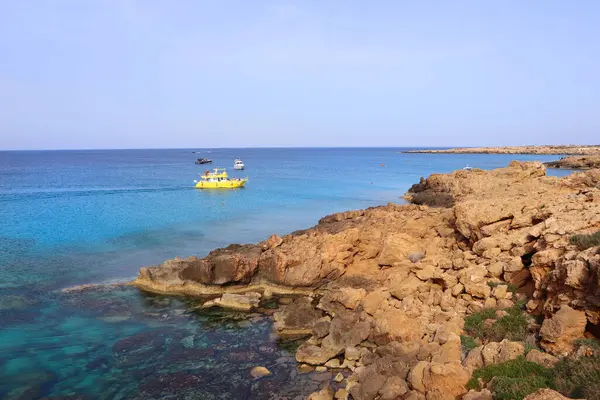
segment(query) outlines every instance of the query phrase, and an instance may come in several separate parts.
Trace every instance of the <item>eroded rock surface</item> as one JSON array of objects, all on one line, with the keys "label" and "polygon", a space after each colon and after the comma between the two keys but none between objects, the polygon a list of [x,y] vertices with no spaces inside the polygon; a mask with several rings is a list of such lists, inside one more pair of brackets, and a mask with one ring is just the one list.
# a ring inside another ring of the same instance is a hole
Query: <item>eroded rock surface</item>
[{"label": "eroded rock surface", "polygon": [[[586,324],[600,324],[600,248],[580,249],[568,240],[575,234],[600,231],[600,170],[591,170],[560,178],[546,176],[543,164],[514,162],[508,167],[492,171],[474,170],[432,175],[411,188],[408,198],[423,205],[390,205],[329,215],[312,228],[280,237],[275,235],[256,245],[231,246],[211,252],[207,257],[169,260],[160,266],[142,268],[134,284],[143,289],[160,293],[199,295],[228,293],[255,292],[308,295],[312,297],[295,296],[274,313],[275,329],[279,334],[293,333],[311,336],[296,352],[296,361],[308,365],[353,371],[344,388],[337,386],[318,395],[367,399],[453,399],[465,396],[489,398],[487,391],[467,394],[465,385],[473,370],[482,366],[512,360],[524,354],[524,343],[505,341],[486,343],[464,355],[460,342],[466,315],[489,308],[500,310],[512,307],[518,299],[527,299],[527,310],[545,317],[540,333],[544,349],[558,356],[571,353],[574,340],[583,336]],[[531,351],[527,358],[549,367],[557,360],[547,353]]]}]

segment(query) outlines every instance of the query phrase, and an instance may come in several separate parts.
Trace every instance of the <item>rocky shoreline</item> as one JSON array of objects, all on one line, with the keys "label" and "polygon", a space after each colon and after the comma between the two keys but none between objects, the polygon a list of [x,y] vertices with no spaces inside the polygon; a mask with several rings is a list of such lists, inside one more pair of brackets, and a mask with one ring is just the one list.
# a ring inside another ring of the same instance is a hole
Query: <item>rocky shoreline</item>
[{"label": "rocky shoreline", "polygon": [[[259,244],[234,245],[213,251],[205,258],[170,259],[160,266],[142,268],[133,285],[154,293],[207,298],[202,307],[223,307],[248,311],[275,295],[287,296],[273,316],[275,329],[281,337],[308,337],[295,353],[299,369],[330,370],[340,372],[309,399],[480,399],[505,398],[557,399],[565,397],[548,388],[559,389],[564,395],[577,395],[569,380],[560,380],[560,369],[578,370],[569,363],[597,361],[600,374],[600,346],[597,351],[593,337],[600,325],[600,242],[592,235],[600,229],[600,170],[591,170],[560,178],[546,176],[544,164],[512,162],[509,167],[491,171],[475,170],[433,175],[412,187],[405,197],[414,204],[384,206],[330,215],[320,220],[315,227],[281,237],[274,235]],[[505,367],[502,371],[531,369],[534,379],[526,376],[490,378],[490,368]],[[501,395],[507,384],[512,388],[513,397]],[[586,385],[581,393],[590,397]]]},{"label": "rocky shoreline", "polygon": [[577,156],[563,157],[556,161],[548,162],[544,163],[548,168],[563,169],[584,170],[591,169],[600,168],[600,155],[595,156]]},{"label": "rocky shoreline", "polygon": [[406,153],[423,153],[446,154],[518,154],[541,155],[600,155],[600,145],[585,145],[587,146],[571,145],[547,146],[542,145],[540,146],[516,146],[494,147],[464,148],[456,148],[440,150],[426,150],[428,149],[406,151]]}]

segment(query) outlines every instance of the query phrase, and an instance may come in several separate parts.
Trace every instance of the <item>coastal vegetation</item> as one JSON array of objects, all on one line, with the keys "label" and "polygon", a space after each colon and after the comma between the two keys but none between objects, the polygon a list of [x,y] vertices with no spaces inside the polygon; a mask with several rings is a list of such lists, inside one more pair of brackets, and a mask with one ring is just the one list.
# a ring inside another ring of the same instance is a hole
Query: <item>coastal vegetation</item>
[{"label": "coastal vegetation", "polygon": [[600,246],[600,230],[590,234],[580,234],[572,236],[569,240],[570,243],[578,248],[578,250],[582,251],[595,246]]},{"label": "coastal vegetation", "polygon": [[[519,400],[541,388],[548,388],[556,390],[566,396],[574,398],[584,398],[588,400],[600,400],[600,353],[589,355],[582,355],[575,357],[566,357],[557,362],[551,369],[534,362],[529,361],[523,356],[498,364],[489,365],[474,371],[471,378],[467,384],[467,388],[477,390],[487,386],[491,388],[494,400]],[[596,340],[581,343],[593,342],[594,349],[600,350]]]}]

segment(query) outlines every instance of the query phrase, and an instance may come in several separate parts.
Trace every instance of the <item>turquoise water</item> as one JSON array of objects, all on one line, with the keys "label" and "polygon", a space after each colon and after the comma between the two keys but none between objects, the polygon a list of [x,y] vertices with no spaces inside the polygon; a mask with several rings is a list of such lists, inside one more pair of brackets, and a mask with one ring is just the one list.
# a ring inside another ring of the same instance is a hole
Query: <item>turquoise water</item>
[{"label": "turquoise water", "polygon": [[[507,165],[512,159],[552,161],[555,156],[457,155],[401,154],[402,149],[218,149],[20,152],[0,152],[0,378],[0,398],[25,399],[66,396],[89,399],[216,398],[268,398],[270,393],[279,393],[285,399],[303,395],[323,384],[324,374],[297,374],[291,351],[273,338],[269,319],[258,314],[252,316],[252,324],[238,314],[194,311],[195,302],[143,294],[132,288],[101,286],[92,290],[69,292],[60,291],[75,285],[127,281],[135,276],[140,266],[154,264],[175,256],[204,255],[211,249],[231,243],[260,241],[274,232],[283,234],[309,226],[328,213],[401,201],[399,197],[422,176],[465,167],[494,168]],[[193,181],[206,167],[231,167],[235,158],[242,158],[248,168],[244,171],[229,171],[232,176],[249,176],[245,190],[203,191],[193,189]],[[254,382],[247,373],[256,364],[271,368],[274,375]],[[212,166],[195,166],[194,159],[203,156],[214,160]]]}]

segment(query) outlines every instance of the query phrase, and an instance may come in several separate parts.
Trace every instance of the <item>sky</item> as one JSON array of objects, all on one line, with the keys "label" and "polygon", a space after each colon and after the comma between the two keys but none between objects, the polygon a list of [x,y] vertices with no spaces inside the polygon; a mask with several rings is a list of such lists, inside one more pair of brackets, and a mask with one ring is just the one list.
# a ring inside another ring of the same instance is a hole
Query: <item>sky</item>
[{"label": "sky", "polygon": [[465,146],[543,144],[600,144],[600,1],[590,0],[441,1],[287,0],[54,0],[20,1],[0,0],[0,149],[161,148],[317,146]]}]

